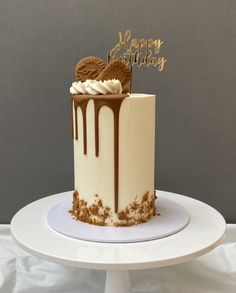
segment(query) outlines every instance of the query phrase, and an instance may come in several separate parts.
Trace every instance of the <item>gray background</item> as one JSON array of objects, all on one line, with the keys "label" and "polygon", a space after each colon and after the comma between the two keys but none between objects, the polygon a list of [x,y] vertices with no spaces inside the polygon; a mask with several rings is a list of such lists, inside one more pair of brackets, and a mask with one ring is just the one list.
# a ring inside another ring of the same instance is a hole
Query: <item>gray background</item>
[{"label": "gray background", "polygon": [[32,0],[17,1],[1,0],[0,5],[0,197],[0,223],[8,223],[17,210],[32,201],[51,194],[73,189],[73,151],[71,138],[70,117],[69,88],[74,77],[73,73],[76,62],[81,58],[88,55],[96,55],[105,59],[107,50],[113,47],[118,38],[118,32],[131,28],[133,37],[160,38],[165,42],[160,53],[168,59],[167,67],[161,74],[154,68],[134,70],[133,92],[157,93],[157,96],[156,188],[180,193],[202,200],[218,209],[226,218],[228,222],[236,222],[236,190],[236,101],[235,97],[236,85],[236,1],[216,0],[201,1],[193,0],[177,1],[173,0],[153,1],[136,0],[122,1],[101,0],[85,1]]}]

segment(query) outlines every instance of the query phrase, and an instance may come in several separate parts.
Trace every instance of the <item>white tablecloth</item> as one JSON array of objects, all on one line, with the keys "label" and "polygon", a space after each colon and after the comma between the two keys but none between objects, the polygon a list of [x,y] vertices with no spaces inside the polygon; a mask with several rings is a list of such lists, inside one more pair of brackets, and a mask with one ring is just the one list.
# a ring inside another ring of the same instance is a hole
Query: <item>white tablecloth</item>
[{"label": "white tablecloth", "polygon": [[[47,293],[51,292],[64,293],[97,293],[104,292],[105,276],[105,272],[101,271],[80,269],[65,267],[39,259],[26,253],[17,247],[11,237],[10,232],[9,225],[0,225],[0,293]],[[131,284],[133,288],[133,292],[166,293],[236,293],[236,225],[228,224],[225,238],[221,245],[208,254],[192,261],[172,266],[156,269],[130,272]]]}]

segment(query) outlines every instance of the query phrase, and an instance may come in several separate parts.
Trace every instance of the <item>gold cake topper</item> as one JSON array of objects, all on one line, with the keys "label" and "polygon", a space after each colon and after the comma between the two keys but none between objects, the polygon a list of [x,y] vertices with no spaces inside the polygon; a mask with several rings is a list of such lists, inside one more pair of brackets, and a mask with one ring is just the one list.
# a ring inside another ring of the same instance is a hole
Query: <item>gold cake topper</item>
[{"label": "gold cake topper", "polygon": [[119,41],[111,50],[107,52],[107,59],[108,63],[113,59],[121,59],[124,63],[132,68],[133,65],[137,65],[139,68],[143,65],[147,66],[147,67],[151,65],[157,68],[161,72],[164,68],[167,61],[164,57],[157,56],[160,52],[161,46],[164,42],[159,39],[155,39],[133,38],[131,40],[131,30],[126,30],[123,36],[119,31]]}]

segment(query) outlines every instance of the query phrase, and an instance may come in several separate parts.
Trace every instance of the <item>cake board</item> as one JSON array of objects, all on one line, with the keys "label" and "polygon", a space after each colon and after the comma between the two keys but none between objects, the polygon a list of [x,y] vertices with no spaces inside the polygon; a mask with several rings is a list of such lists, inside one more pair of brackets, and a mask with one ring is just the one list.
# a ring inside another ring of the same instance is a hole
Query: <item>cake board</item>
[{"label": "cake board", "polygon": [[158,239],[176,233],[186,227],[189,222],[190,217],[185,208],[173,201],[163,198],[158,198],[157,203],[157,215],[147,222],[142,224],[125,227],[97,226],[74,220],[69,212],[73,203],[70,196],[69,198],[58,203],[50,209],[47,215],[47,221],[50,227],[59,233],[76,239],[99,242],[112,243],[123,243],[147,241]]},{"label": "cake board", "polygon": [[177,233],[160,239],[148,241],[129,243],[106,243],[87,241],[71,238],[57,232],[48,226],[47,219],[48,210],[57,204],[71,196],[73,192],[67,192],[46,197],[36,201],[28,205],[19,211],[13,218],[11,222],[11,232],[14,239],[19,246],[29,253],[46,260],[67,266],[71,266],[83,268],[107,270],[107,276],[105,288],[105,293],[117,293],[119,292],[128,293],[132,292],[129,280],[129,275],[128,270],[138,270],[154,268],[171,265],[191,260],[209,252],[219,244],[224,235],[226,225],[224,219],[218,211],[203,202],[184,196],[172,193],[162,191],[158,191],[159,198],[164,198],[168,200],[174,201],[186,209],[190,217],[190,222],[186,227]]}]

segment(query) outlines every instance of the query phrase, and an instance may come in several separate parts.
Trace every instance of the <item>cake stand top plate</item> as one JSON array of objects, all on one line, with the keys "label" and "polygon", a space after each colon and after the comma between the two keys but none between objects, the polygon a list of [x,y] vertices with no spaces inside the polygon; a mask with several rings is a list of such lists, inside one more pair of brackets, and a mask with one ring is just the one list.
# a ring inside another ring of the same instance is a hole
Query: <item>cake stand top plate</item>
[{"label": "cake stand top plate", "polygon": [[29,204],[16,213],[11,222],[11,229],[12,235],[18,245],[23,249],[30,253],[46,260],[65,265],[83,268],[104,269],[143,269],[170,265],[190,260],[209,252],[219,244],[224,235],[226,226],[225,220],[220,213],[208,205],[192,198],[177,194],[163,191],[158,191],[158,197],[162,197],[176,202],[184,207],[188,212],[190,216],[190,223],[181,231],[173,235],[161,239],[143,242],[131,243],[102,243],[85,241],[71,238],[58,233],[49,227],[47,223],[47,213],[50,208],[60,201],[73,196],[71,191],[45,197]]}]

